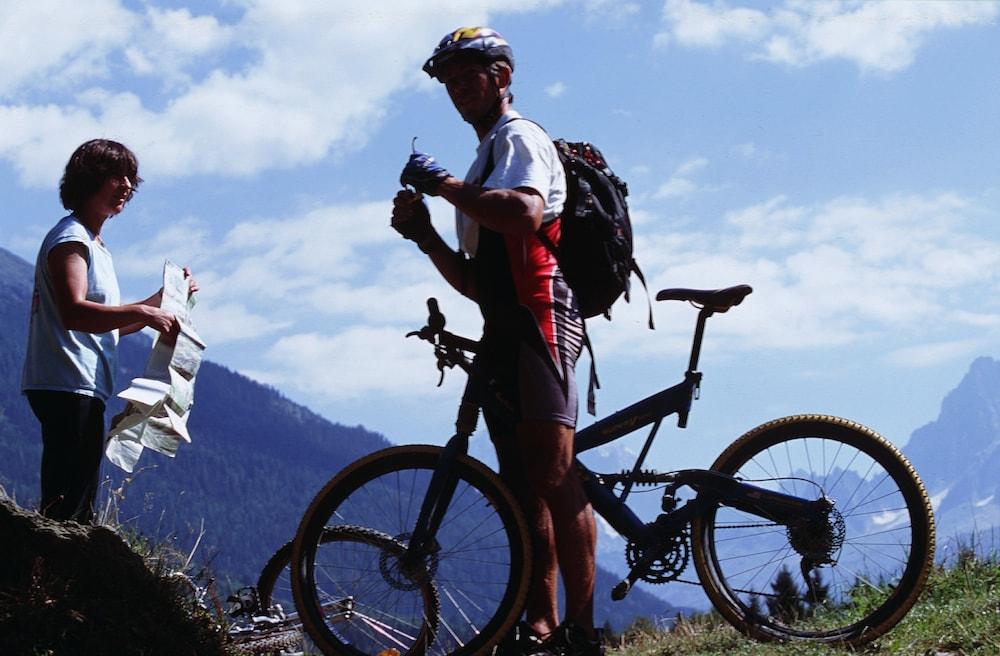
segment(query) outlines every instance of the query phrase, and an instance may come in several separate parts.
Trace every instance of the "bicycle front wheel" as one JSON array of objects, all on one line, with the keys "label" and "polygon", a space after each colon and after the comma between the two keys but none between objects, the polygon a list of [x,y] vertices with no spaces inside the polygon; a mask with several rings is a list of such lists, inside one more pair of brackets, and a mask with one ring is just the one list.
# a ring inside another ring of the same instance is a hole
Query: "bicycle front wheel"
[{"label": "bicycle front wheel", "polygon": [[[471,458],[460,456],[452,468],[458,483],[435,539],[437,548],[425,558],[418,569],[401,565],[399,557],[410,537],[442,449],[431,446],[402,446],[379,451],[348,466],[326,485],[309,506],[298,529],[293,549],[292,588],[300,618],[311,638],[325,654],[367,656],[397,652],[403,655],[480,654],[501,638],[519,616],[526,598],[530,561],[529,533],[522,513],[495,473]],[[379,557],[351,571],[344,569],[344,541],[323,541],[324,534],[340,525],[361,525],[390,537],[400,551],[384,550]],[[433,610],[413,599],[417,590],[429,580],[441,605]],[[351,613],[330,612],[330,600],[350,599]]]},{"label": "bicycle front wheel", "polygon": [[934,554],[934,517],[925,488],[908,460],[882,436],[852,421],[821,415],[802,415],[771,421],[745,434],[720,455],[711,468],[754,485],[808,499],[826,498],[833,507],[822,522],[777,524],[750,513],[721,506],[693,521],[693,549],[696,568],[705,590],[719,612],[742,632],[761,640],[795,640],[862,645],[883,634],[899,622],[915,602],[929,574]]}]

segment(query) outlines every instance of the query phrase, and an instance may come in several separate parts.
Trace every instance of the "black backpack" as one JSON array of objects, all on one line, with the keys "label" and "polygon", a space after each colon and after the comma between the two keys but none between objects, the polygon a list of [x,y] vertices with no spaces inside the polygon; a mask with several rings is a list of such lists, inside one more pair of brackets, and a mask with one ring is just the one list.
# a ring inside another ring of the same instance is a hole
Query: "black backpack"
[{"label": "black backpack", "polygon": [[[628,192],[626,183],[612,172],[602,154],[595,146],[587,142],[569,142],[557,138],[554,143],[565,171],[567,192],[562,218],[560,246],[556,247],[541,231],[538,237],[556,257],[568,284],[574,291],[582,315],[586,318],[602,315],[610,319],[610,307],[622,294],[629,302],[630,276],[634,272],[645,287],[645,279],[633,257],[633,237],[626,199]],[[648,324],[653,327],[651,311]]]}]

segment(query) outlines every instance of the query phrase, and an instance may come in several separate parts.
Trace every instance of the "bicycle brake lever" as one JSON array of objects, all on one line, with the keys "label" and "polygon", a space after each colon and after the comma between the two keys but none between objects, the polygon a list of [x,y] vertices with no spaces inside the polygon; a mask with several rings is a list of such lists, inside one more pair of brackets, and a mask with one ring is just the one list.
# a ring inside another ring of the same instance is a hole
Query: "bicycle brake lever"
[{"label": "bicycle brake lever", "polygon": [[446,322],[444,315],[440,311],[436,298],[431,297],[427,299],[428,315],[427,327],[438,332],[444,329]]},{"label": "bicycle brake lever", "polygon": [[435,339],[437,332],[429,326],[426,326],[417,331],[412,331],[406,334],[406,338],[415,336],[421,339],[429,342],[433,344],[437,343]]}]

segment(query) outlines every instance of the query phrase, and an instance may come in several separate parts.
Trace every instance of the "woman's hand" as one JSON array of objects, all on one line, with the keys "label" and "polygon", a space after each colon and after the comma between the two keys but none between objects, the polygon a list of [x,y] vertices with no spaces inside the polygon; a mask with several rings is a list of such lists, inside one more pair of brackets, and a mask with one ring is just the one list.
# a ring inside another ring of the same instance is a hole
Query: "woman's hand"
[{"label": "woman's hand", "polygon": [[163,334],[169,336],[176,336],[180,329],[180,322],[173,313],[155,306],[147,305],[143,305],[145,315],[143,323],[147,326],[154,329]]},{"label": "woman's hand", "polygon": [[184,276],[188,281],[188,296],[192,295],[198,291],[199,291],[199,286],[197,282],[193,277],[190,267],[183,267]]}]

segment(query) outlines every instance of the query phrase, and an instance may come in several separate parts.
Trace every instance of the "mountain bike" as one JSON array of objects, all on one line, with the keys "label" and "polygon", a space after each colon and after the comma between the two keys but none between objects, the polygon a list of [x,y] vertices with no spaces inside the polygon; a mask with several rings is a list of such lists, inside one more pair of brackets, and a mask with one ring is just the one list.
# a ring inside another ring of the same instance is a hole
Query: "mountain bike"
[{"label": "mountain bike", "polygon": [[[934,550],[934,519],[928,495],[916,472],[899,450],[876,432],[849,420],[823,415],[797,415],[770,421],[745,433],[721,453],[710,468],[660,472],[644,466],[663,419],[676,414],[678,427],[685,428],[702,380],[698,365],[707,319],[739,305],[752,290],[746,284],[718,290],[666,289],[656,299],[686,301],[699,309],[684,381],[641,400],[576,432],[576,453],[583,453],[645,427],[651,428],[633,466],[621,472],[599,473],[574,460],[592,507],[627,541],[628,574],[611,593],[621,600],[637,582],[662,583],[678,580],[691,562],[712,604],[730,624],[754,639],[861,645],[879,637],[899,622],[915,602],[930,572]],[[421,445],[398,446],[378,451],[346,467],[327,483],[308,506],[296,533],[291,556],[292,590],[301,620],[312,639],[327,655],[489,654],[523,614],[531,565],[529,529],[515,499],[495,472],[466,454],[482,406],[502,411],[502,399],[472,364],[478,343],[448,332],[436,302],[430,298],[428,325],[411,334],[432,343],[440,372],[457,367],[469,374],[458,412],[455,434],[444,447]],[[353,553],[349,542],[323,540],[332,528],[363,526],[379,538],[363,557]],[[659,495],[659,512],[642,520],[629,504],[640,490]],[[350,603],[350,614],[329,610]]]}]

